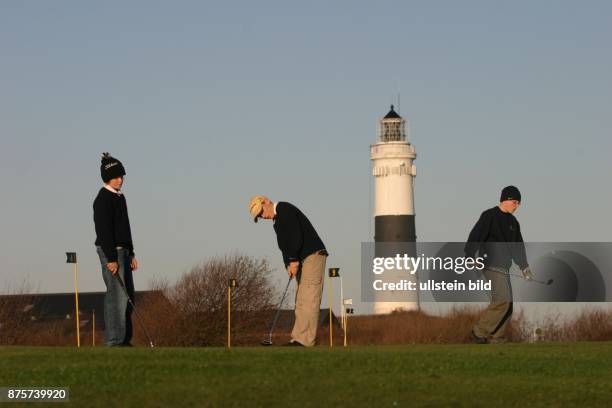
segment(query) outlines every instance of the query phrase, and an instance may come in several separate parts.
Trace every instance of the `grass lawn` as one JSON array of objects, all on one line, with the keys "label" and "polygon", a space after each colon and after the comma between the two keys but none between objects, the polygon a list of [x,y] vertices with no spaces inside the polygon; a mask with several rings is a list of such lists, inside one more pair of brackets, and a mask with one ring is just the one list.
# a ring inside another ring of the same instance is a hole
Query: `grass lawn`
[{"label": "grass lawn", "polygon": [[266,406],[365,406],[369,407],[422,406],[485,407],[506,406],[596,406],[609,407],[612,402],[612,343],[540,343],[534,344],[460,345],[427,345],[305,349],[274,347],[220,349],[216,348],[124,348],[118,349],[90,348],[0,347],[0,386],[31,387],[70,387],[70,402],[82,406]]}]

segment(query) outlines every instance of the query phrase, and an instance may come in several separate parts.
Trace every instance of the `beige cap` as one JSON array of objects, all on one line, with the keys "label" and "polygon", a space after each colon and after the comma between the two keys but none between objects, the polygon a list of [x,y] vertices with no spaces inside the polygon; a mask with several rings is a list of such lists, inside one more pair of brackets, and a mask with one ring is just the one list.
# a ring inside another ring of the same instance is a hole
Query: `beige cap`
[{"label": "beige cap", "polygon": [[254,222],[258,222],[258,216],[261,214],[263,207],[264,202],[268,199],[265,196],[261,195],[257,195],[253,197],[252,197],[249,204],[249,209],[250,213],[253,218]]}]

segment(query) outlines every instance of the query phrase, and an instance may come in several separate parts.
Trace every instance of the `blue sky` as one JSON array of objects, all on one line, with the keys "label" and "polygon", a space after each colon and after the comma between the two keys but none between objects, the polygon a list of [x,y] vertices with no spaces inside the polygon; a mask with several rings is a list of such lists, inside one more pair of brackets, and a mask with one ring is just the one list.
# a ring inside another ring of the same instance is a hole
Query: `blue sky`
[{"label": "blue sky", "polygon": [[285,279],[271,224],[250,224],[246,208],[249,197],[259,193],[296,204],[310,217],[332,254],[327,265],[342,267],[347,293],[359,296],[359,243],[372,240],[369,144],[376,142],[377,122],[401,92],[401,113],[410,122],[410,137],[418,153],[415,189],[417,232],[419,241],[463,241],[482,209],[495,205],[502,186],[515,183],[523,192],[524,204],[517,214],[527,241],[610,241],[610,204],[612,88],[612,5],[606,1],[428,2],[151,2],[3,1],[0,5],[0,181],[3,187],[0,220],[1,279],[13,285],[25,278],[40,292],[71,291],[73,282],[62,252],[79,252],[81,290],[104,290],[93,243],[94,239],[91,204],[99,188],[99,156],[107,150],[124,162],[128,174],[125,186],[140,266],[135,285],[143,290],[152,276],[174,279],[204,258],[238,251],[270,259],[280,281]]}]

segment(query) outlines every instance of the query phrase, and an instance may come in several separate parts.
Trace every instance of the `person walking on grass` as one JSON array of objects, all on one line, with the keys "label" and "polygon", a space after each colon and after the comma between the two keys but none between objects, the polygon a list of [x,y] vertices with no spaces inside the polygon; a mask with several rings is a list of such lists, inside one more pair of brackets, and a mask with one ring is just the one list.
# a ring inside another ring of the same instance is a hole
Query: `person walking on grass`
[{"label": "person walking on grass", "polygon": [[120,276],[124,283],[130,298],[134,300],[134,288],[132,272],[138,268],[138,263],[135,257],[125,195],[121,191],[126,173],[122,163],[108,153],[104,153],[101,160],[101,176],[104,183],[93,203],[94,219],[96,238],[95,245],[101,264],[102,274],[106,287],[104,306],[105,332],[105,344],[110,347],[130,347],[132,336],[131,307],[119,281],[116,276]]},{"label": "person walking on grass", "polygon": [[482,272],[485,278],[491,281],[491,301],[473,328],[470,339],[475,343],[481,344],[502,342],[506,341],[505,332],[513,311],[512,290],[510,282],[509,270],[513,261],[520,267],[523,277],[528,280],[533,279],[533,275],[528,264],[519,223],[514,215],[521,202],[521,194],[516,186],[507,186],[502,190],[499,205],[484,211],[470,233],[465,248],[465,255],[474,258],[477,251],[484,260],[485,266]]},{"label": "person walking on grass", "polygon": [[273,202],[265,196],[257,195],[250,200],[249,207],[250,214],[255,223],[260,218],[274,221],[273,227],[277,237],[277,242],[282,254],[284,263],[290,279],[295,277],[297,281],[297,287],[295,305],[295,322],[288,346],[299,346],[310,347],[315,345],[318,326],[320,306],[322,295],[324,270],[328,253],[322,241],[307,217],[295,206],[287,202]]}]

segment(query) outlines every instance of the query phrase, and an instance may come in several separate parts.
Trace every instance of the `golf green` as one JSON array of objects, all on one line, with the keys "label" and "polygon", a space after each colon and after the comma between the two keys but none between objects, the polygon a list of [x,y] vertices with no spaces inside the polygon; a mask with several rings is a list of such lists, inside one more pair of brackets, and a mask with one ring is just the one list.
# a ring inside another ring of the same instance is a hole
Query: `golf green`
[{"label": "golf green", "polygon": [[609,406],[612,399],[612,342],[476,345],[431,345],[334,348],[319,347],[311,349],[272,347],[223,349],[219,348],[99,348],[1,347],[0,386],[26,387],[70,387],[70,403],[82,406],[311,406],[447,406],[468,407],[515,406],[519,407],[582,406]]}]

